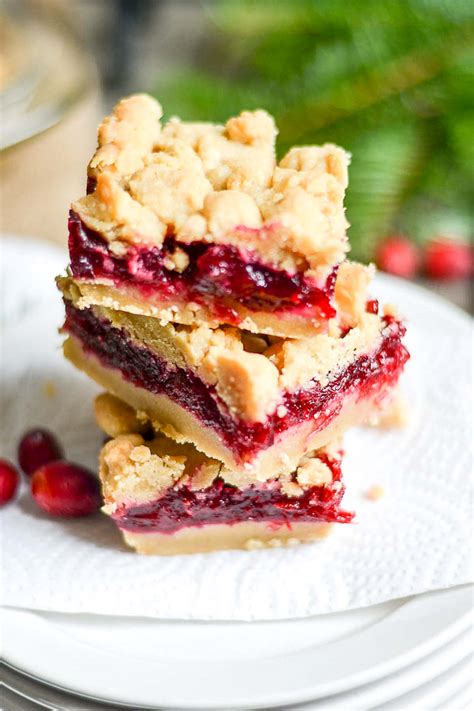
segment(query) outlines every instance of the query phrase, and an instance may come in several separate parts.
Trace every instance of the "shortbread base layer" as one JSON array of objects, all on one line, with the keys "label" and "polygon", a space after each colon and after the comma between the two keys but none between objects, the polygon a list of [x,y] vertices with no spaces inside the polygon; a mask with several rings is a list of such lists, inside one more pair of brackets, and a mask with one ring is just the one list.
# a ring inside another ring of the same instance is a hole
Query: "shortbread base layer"
[{"label": "shortbread base layer", "polygon": [[204,324],[211,328],[217,328],[223,323],[238,324],[239,328],[254,333],[271,335],[287,338],[309,338],[328,329],[328,321],[324,319],[312,318],[308,311],[294,312],[286,310],[271,312],[249,310],[236,303],[232,304],[232,309],[235,313],[234,318],[218,319],[205,304],[176,301],[172,304],[161,299],[159,294],[141,295],[140,290],[132,286],[122,285],[118,288],[109,284],[97,282],[91,283],[77,278],[74,283],[80,291],[80,296],[76,303],[79,308],[87,308],[93,306],[100,306],[144,316],[157,318],[163,324],[172,322],[192,326]]},{"label": "shortbread base layer", "polygon": [[[362,399],[358,392],[347,394],[339,412],[326,427],[318,430],[315,420],[306,420],[282,433],[272,446],[260,451],[251,462],[237,461],[232,451],[228,449],[212,428],[203,426],[199,420],[164,394],[154,394],[123,379],[119,371],[103,366],[98,358],[85,350],[79,340],[71,335],[64,344],[64,354],[72,363],[107,390],[146,416],[156,428],[178,442],[191,442],[199,450],[220,461],[231,470],[239,473],[241,482],[254,480],[265,481],[271,471],[273,478],[293,471],[304,454],[309,451],[319,449],[340,438],[349,427],[372,421],[377,412],[381,412],[390,400],[393,389],[386,382],[382,393],[378,390]],[[398,373],[392,385],[396,386]]]},{"label": "shortbread base layer", "polygon": [[309,523],[305,522],[293,523],[290,528],[285,525],[280,526],[270,525],[264,522],[255,522],[249,521],[228,525],[214,524],[197,527],[189,527],[178,531],[172,534],[164,534],[152,532],[146,533],[139,533],[122,530],[122,535],[126,543],[138,553],[146,555],[174,555],[212,552],[221,550],[238,549],[254,550],[258,549],[297,545],[301,543],[314,541],[328,537],[333,524],[324,522]]}]

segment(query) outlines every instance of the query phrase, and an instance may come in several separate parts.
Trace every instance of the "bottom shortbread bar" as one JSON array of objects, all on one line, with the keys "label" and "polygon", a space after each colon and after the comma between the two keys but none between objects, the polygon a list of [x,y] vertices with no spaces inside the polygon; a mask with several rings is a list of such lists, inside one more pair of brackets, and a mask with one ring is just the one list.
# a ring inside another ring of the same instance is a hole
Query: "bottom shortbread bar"
[{"label": "bottom shortbread bar", "polygon": [[[188,444],[179,444],[161,434],[152,434],[148,440],[140,422],[134,419],[134,412],[111,395],[105,394],[96,400],[96,413],[99,424],[110,434],[117,435],[103,446],[100,457],[100,474],[105,502],[104,511],[113,518],[128,544],[140,553],[164,555],[210,551],[235,548],[252,549],[296,544],[326,536],[332,524],[351,522],[353,515],[340,508],[344,490],[341,472],[342,452],[338,443],[304,456],[291,474],[250,483],[242,481],[216,460],[209,458]],[[123,433],[128,426],[132,433]]]}]

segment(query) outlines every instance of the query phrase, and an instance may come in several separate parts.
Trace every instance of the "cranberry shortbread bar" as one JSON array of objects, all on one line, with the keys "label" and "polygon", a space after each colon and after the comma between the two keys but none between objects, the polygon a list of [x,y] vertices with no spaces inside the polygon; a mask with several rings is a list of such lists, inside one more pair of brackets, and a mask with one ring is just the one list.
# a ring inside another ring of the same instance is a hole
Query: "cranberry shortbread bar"
[{"label": "cranberry shortbread bar", "polygon": [[[306,451],[320,449],[351,426],[372,418],[389,400],[408,356],[402,341],[405,327],[390,313],[378,315],[376,302],[362,300],[358,312],[354,298],[344,306],[343,293],[340,297],[340,322],[332,321],[330,333],[295,340],[253,334],[231,327],[186,326],[168,323],[163,325],[156,319],[98,306],[81,307],[74,281],[66,278],[61,282],[66,304],[65,332],[69,335],[64,348],[66,357],[105,388],[125,401],[173,439],[188,442],[234,471],[250,472],[259,479],[269,471],[276,473],[292,471]],[[347,263],[339,276],[360,272],[360,266]]]},{"label": "cranberry shortbread bar", "polygon": [[104,510],[116,523],[128,544],[140,553],[161,555],[202,552],[234,548],[251,549],[295,544],[320,538],[328,534],[332,524],[350,522],[354,515],[341,507],[344,488],[341,478],[342,451],[338,442],[318,452],[308,452],[292,473],[276,477],[269,473],[264,482],[253,481],[227,470],[220,462],[207,457],[188,444],[178,444],[159,433],[147,440],[135,432],[123,434],[124,423],[131,424],[132,411],[107,393],[96,400],[97,419],[106,432],[122,432],[103,446],[100,456],[100,473],[105,503]]},{"label": "cranberry shortbread bar", "polygon": [[332,144],[293,148],[277,163],[275,155],[276,126],[266,111],[245,111],[222,126],[206,123],[186,123],[174,118],[161,126],[161,106],[147,95],[135,95],[121,101],[99,127],[98,148],[88,167],[88,194],[72,204],[69,223],[70,268],[83,297],[93,304],[156,317],[163,322],[209,325],[231,324],[250,331],[290,337],[305,337],[326,329],[328,319],[335,315],[333,300],[335,274],[348,248],[343,200],[347,182],[348,154]]}]

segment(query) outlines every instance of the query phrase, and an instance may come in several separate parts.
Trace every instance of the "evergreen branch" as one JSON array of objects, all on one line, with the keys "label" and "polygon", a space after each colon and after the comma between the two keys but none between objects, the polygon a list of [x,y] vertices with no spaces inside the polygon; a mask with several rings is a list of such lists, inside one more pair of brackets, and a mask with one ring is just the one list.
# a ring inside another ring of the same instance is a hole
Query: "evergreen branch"
[{"label": "evergreen branch", "polygon": [[314,131],[327,127],[348,116],[373,106],[430,80],[465,53],[473,36],[472,31],[463,30],[452,32],[434,54],[432,50],[416,51],[399,59],[394,60],[383,67],[376,67],[366,75],[344,81],[337,87],[317,97],[312,97],[279,115],[279,127],[289,142],[299,142],[300,136],[310,128]]}]

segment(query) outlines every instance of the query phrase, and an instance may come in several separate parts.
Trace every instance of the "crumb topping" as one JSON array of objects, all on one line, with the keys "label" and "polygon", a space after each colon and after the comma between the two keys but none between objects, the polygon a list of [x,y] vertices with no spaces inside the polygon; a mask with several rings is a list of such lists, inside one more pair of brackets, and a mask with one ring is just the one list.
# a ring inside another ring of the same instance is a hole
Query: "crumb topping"
[{"label": "crumb topping", "polygon": [[155,497],[178,481],[184,472],[185,464],[185,457],[158,456],[145,446],[143,438],[139,434],[120,435],[106,444],[100,452],[100,473],[105,503],[119,503],[131,501],[138,503],[144,503],[150,500],[151,491]]},{"label": "crumb topping", "polygon": [[189,444],[179,444],[161,434],[156,435],[152,441],[145,441],[140,434],[128,434],[119,436],[105,444],[100,453],[100,476],[106,503],[146,503],[157,498],[174,485],[186,485],[195,491],[210,486],[219,473],[222,466],[219,462],[206,457]]},{"label": "crumb topping", "polygon": [[57,387],[55,383],[51,381],[45,381],[43,384],[42,390],[43,394],[46,398],[53,398],[56,396],[57,392]]},{"label": "crumb topping", "polygon": [[222,191],[210,193],[206,198],[204,202],[203,211],[204,216],[207,220],[207,228],[212,235],[217,236],[230,231],[235,227],[241,225],[252,228],[257,228],[261,226],[261,216],[255,200],[251,196],[236,190],[222,190]]},{"label": "crumb topping", "polygon": [[339,335],[320,334],[305,340],[282,339],[277,343],[272,345],[263,355],[270,359],[275,365],[279,372],[278,384],[280,389],[291,391],[306,384],[309,380],[316,379],[324,388],[334,375],[362,354],[370,352],[376,348],[381,339],[381,322],[377,315],[363,313],[358,325],[353,328],[344,336]]},{"label": "crumb topping", "polygon": [[[202,490],[208,488],[218,476],[231,485],[244,488],[256,483],[275,478],[271,472],[257,480],[249,474],[238,474],[227,469],[219,462],[205,456],[189,444],[179,444],[158,432],[153,440],[147,442],[138,434],[121,435],[105,444],[100,453],[100,473],[106,505],[135,504],[154,500],[172,486],[186,486],[193,490]],[[325,449],[307,454],[303,459],[293,475],[286,475],[279,478],[283,493],[291,497],[301,496],[305,489],[332,483],[332,474],[330,468],[317,455],[327,452]]]},{"label": "crumb topping", "polygon": [[123,189],[111,173],[105,172],[98,175],[95,192],[83,199],[79,213],[84,222],[101,234],[114,246],[113,251],[117,255],[117,245],[124,241],[133,244],[147,244],[152,245],[156,243],[156,237],[160,235],[160,243],[164,238],[166,231],[166,225],[147,207],[134,200],[128,192]]},{"label": "crumb topping", "polygon": [[218,350],[208,356],[208,368],[215,373],[217,392],[228,405],[231,412],[238,416],[244,412],[248,420],[264,422],[268,415],[273,412],[280,396],[279,389],[279,374],[277,369],[271,361],[258,354],[247,353],[239,349],[239,357],[226,351]]},{"label": "crumb topping", "polygon": [[332,473],[330,467],[318,458],[307,458],[297,469],[296,474],[296,480],[300,486],[304,487],[317,486],[324,486],[332,482]]},{"label": "crumb topping", "polygon": [[356,262],[344,261],[339,267],[335,284],[335,299],[338,313],[341,324],[345,327],[353,327],[362,320],[366,309],[367,294],[368,288],[374,277],[375,273],[375,265],[366,266]]},{"label": "crumb topping", "polygon": [[375,425],[383,429],[390,429],[403,428],[407,426],[410,420],[410,414],[407,400],[401,392],[397,390],[392,398],[385,402]]},{"label": "crumb topping", "polygon": [[383,305],[383,314],[386,316],[390,316],[397,319],[401,318],[400,313],[396,305],[387,303]]},{"label": "crumb topping", "polygon": [[95,417],[98,425],[105,433],[111,437],[115,437],[126,434],[141,434],[147,431],[147,424],[143,420],[138,418],[135,410],[118,398],[109,393],[102,393],[95,398],[94,405]]},{"label": "crumb topping", "polygon": [[143,166],[145,157],[153,148],[158,139],[161,128],[159,122],[162,116],[161,105],[146,94],[139,94],[120,100],[110,115],[103,120],[98,129],[98,147],[88,166],[88,176],[95,177],[107,170],[118,175],[129,175]]},{"label": "crumb topping", "polygon": [[189,263],[189,257],[186,252],[179,248],[178,248],[173,252],[168,254],[164,262],[164,267],[171,271],[176,271],[180,273],[184,271],[188,267]]},{"label": "crumb topping", "polygon": [[97,150],[89,165],[88,174],[97,181],[95,191],[75,202],[72,206],[87,226],[101,233],[110,242],[141,243],[160,246],[167,233],[173,232],[179,240],[187,242],[198,240],[232,244],[254,250],[269,262],[286,270],[307,269],[319,275],[322,269],[342,260],[348,247],[343,202],[347,181],[348,154],[333,144],[292,148],[277,165],[275,154],[276,128],[272,117],[263,110],[245,111],[222,126],[209,123],[187,123],[174,118],[161,127],[162,110],[158,102],[146,95],[135,95],[121,100],[99,127]]},{"label": "crumb topping", "polygon": [[366,498],[371,501],[375,502],[383,498],[385,494],[385,490],[383,486],[379,484],[374,484],[367,490],[366,494]]}]

